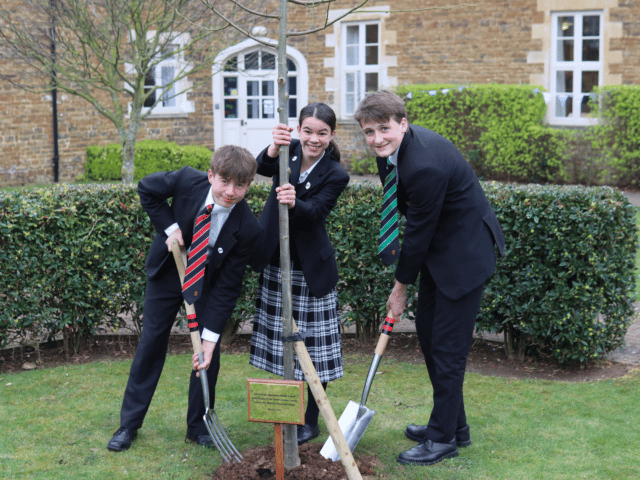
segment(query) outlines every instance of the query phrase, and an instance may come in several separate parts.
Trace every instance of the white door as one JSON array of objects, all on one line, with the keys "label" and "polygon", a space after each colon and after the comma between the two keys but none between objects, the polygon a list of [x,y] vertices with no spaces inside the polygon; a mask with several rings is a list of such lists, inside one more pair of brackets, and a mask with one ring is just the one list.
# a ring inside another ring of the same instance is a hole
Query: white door
[{"label": "white door", "polygon": [[[225,58],[223,71],[214,75],[214,122],[216,147],[227,144],[236,144],[248,149],[252,154],[257,155],[272,142],[271,134],[274,126],[279,122],[276,59],[275,51],[262,46],[254,47]],[[289,72],[287,86],[289,96],[288,113],[289,125],[293,127],[297,126],[297,116],[301,107],[300,101],[304,99],[306,104],[306,90],[302,96],[299,88],[302,75],[297,61],[288,58],[287,63]],[[216,101],[217,92],[222,93],[220,100]],[[294,131],[294,137],[298,134]],[[306,73],[306,62],[304,66]]]}]

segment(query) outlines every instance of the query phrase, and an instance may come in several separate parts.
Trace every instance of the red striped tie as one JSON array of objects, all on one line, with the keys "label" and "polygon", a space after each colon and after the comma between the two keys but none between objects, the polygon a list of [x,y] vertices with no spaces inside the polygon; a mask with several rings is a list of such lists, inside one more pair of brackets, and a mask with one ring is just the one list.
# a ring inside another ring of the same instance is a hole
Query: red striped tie
[{"label": "red striped tie", "polygon": [[208,248],[208,244],[211,219],[211,212],[214,205],[206,205],[200,212],[196,221],[193,238],[189,253],[183,286],[183,296],[187,303],[192,304],[196,301],[201,293],[204,281],[204,277]]}]

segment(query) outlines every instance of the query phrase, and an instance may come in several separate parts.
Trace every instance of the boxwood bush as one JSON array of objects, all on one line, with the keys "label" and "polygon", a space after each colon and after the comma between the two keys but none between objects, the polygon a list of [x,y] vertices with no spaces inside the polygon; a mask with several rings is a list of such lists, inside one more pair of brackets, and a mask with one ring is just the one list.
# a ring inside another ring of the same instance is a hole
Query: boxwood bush
[{"label": "boxwood bush", "polygon": [[451,140],[472,164],[477,174],[487,179],[527,182],[557,182],[565,178],[562,159],[566,148],[565,132],[543,125],[546,107],[543,96],[537,87],[526,85],[498,85],[490,84],[465,86],[439,85],[414,85],[397,87],[396,92],[405,99],[407,114],[409,122],[432,130]]},{"label": "boxwood bush", "polygon": [[610,179],[618,185],[625,187],[631,186],[637,188],[640,184],[640,117],[638,113],[640,106],[640,90],[638,86],[624,85],[600,87],[597,91],[596,101],[590,103],[598,123],[590,128],[587,133],[587,137],[592,143],[593,148],[604,158],[607,169],[602,176]]},{"label": "boxwood bush", "polygon": [[[480,330],[506,333],[513,351],[550,355],[559,362],[587,362],[601,357],[622,345],[632,312],[636,242],[635,210],[621,192],[610,188],[518,186],[487,183],[483,185],[502,225],[507,241],[507,256],[499,261],[496,272],[487,285],[477,324]],[[80,349],[87,338],[100,331],[109,331],[120,325],[122,315],[131,315],[139,321],[145,288],[144,260],[154,232],[132,185],[78,186],[58,186],[53,188],[0,193],[0,299],[0,346],[6,345],[9,339],[25,342],[42,340],[62,332],[74,349]],[[384,313],[387,296],[393,283],[393,268],[385,267],[376,255],[381,188],[373,183],[348,186],[326,223],[336,251],[340,275],[338,290],[344,323],[354,322],[361,341],[368,341],[375,337]],[[247,319],[252,319],[258,275],[251,273],[246,276],[241,297],[236,308],[230,328]],[[257,215],[269,191],[269,184],[252,185],[246,198]],[[410,293],[409,313],[415,308],[415,286]]]},{"label": "boxwood bush", "polygon": [[[160,171],[177,170],[184,166],[191,166],[196,169],[205,171],[209,169],[212,153],[208,148],[201,146],[180,146],[175,143],[161,140],[144,140],[136,143],[135,150],[135,165],[134,180],[139,180],[148,174]],[[99,146],[95,145],[87,147],[87,155],[85,167],[85,179],[95,181],[122,180],[121,144],[113,143],[105,146]]]},{"label": "boxwood bush", "polygon": [[505,333],[508,348],[521,355],[534,348],[540,353],[552,356],[560,363],[594,360],[622,345],[632,315],[635,296],[635,256],[637,248],[635,209],[620,191],[607,187],[512,186],[492,184],[486,186],[486,191],[499,219],[507,241],[507,255],[499,261],[497,270],[487,285],[478,321],[479,329]]},{"label": "boxwood bush", "polygon": [[69,352],[78,352],[94,333],[112,330],[118,326],[124,314],[140,315],[145,285],[144,262],[153,231],[147,216],[140,205],[136,190],[129,185],[58,186],[53,188],[20,190],[0,193],[0,262],[2,269],[0,280],[0,347],[7,343],[10,334],[17,335],[26,343],[44,340],[62,333]]}]

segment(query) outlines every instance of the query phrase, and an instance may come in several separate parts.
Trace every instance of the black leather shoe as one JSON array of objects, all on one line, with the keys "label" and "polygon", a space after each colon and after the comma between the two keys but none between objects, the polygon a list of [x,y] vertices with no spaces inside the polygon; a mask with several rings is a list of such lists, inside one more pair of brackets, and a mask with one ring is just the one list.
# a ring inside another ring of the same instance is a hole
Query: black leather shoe
[{"label": "black leather shoe", "polygon": [[297,439],[298,445],[303,444],[312,439],[319,436],[319,425],[312,426],[308,424],[303,425],[297,425]]},{"label": "black leather shoe", "polygon": [[206,434],[202,435],[193,435],[188,432],[187,431],[185,439],[185,443],[194,442],[201,446],[210,448],[214,448],[214,443],[210,435]]},{"label": "black leather shoe", "polygon": [[[421,442],[425,438],[427,431],[427,425],[409,425],[405,430],[405,435],[410,439]],[[460,447],[466,447],[471,445],[470,430],[469,424],[457,429],[455,433],[457,446]]]},{"label": "black leather shoe", "polygon": [[400,454],[398,458],[398,462],[405,464],[426,465],[430,465],[441,461],[447,458],[457,457],[458,451],[456,444],[455,439],[448,443],[437,443],[427,439],[426,441],[415,446],[409,450]]},{"label": "black leather shoe", "polygon": [[120,427],[114,434],[107,446],[108,449],[114,451],[123,451],[129,449],[132,441],[136,438],[137,434],[137,430],[127,429],[129,428]]}]

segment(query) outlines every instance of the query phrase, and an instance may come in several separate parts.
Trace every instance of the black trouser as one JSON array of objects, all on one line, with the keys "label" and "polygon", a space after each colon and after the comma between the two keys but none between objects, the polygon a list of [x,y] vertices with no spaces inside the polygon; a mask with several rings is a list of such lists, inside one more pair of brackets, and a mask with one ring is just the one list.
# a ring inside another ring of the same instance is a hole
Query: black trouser
[{"label": "black trouser", "polygon": [[[173,267],[160,277],[147,282],[143,314],[143,328],[140,340],[131,368],[121,410],[121,427],[136,429],[141,427],[155,391],[165,362],[170,332],[179,310],[184,301],[181,292],[181,287],[177,270]],[[187,419],[187,428],[191,435],[201,435],[208,434],[203,419],[205,409],[200,378],[192,370],[189,388]],[[215,348],[211,364],[207,371],[210,393],[211,411],[215,403],[215,390],[220,364],[220,347],[218,342]],[[207,299],[210,288],[205,276],[205,283],[201,298]],[[204,302],[196,302],[196,315],[199,316]],[[192,368],[190,359],[184,366],[185,370]]]},{"label": "black trouser", "polygon": [[463,384],[467,358],[471,343],[477,314],[484,289],[483,284],[457,300],[450,300],[436,286],[425,265],[421,271],[419,286],[418,307],[416,313],[416,329],[433,389],[433,407],[429,421],[426,438],[436,442],[443,443],[451,441],[455,434],[455,430],[467,424],[463,396]]}]

